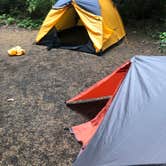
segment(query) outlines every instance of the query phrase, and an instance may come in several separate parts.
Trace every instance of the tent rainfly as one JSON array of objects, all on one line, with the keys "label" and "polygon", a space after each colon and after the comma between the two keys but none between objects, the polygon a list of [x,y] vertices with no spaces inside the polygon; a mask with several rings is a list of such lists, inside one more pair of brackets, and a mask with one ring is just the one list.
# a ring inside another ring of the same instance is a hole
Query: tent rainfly
[{"label": "tent rainfly", "polygon": [[[82,150],[73,165],[76,166],[117,166],[140,165],[166,165],[166,107],[165,103],[166,95],[166,56],[136,56],[123,65],[111,74],[91,87],[75,97],[67,101],[67,105],[75,110],[79,110],[84,114],[87,110],[92,112],[94,111],[99,112],[96,117],[91,120],[90,121],[80,125],[72,127],[71,131],[72,131],[78,141],[82,142],[83,146]],[[91,109],[85,109],[89,107]]]},{"label": "tent rainfly", "polygon": [[55,48],[64,48],[68,49],[81,51],[99,55],[105,50],[112,45],[116,43],[125,36],[125,32],[122,21],[116,8],[112,1],[113,0],[58,0],[48,14],[44,21],[38,34],[36,39],[36,43],[40,45],[44,45],[48,46],[48,49]]}]

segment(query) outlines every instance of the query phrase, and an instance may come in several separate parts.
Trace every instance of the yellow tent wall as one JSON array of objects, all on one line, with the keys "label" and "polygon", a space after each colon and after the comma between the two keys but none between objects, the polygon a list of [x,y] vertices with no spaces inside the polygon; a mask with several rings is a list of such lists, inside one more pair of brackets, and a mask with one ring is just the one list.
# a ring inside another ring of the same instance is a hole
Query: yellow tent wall
[{"label": "yellow tent wall", "polygon": [[57,10],[53,10],[52,8],[46,17],[38,33],[36,40],[36,42],[39,42],[52,28],[58,23],[59,19],[63,16],[67,9],[67,7],[65,7],[65,8]]},{"label": "yellow tent wall", "polygon": [[103,51],[118,41],[125,36],[125,32],[122,21],[118,12],[116,8],[111,0],[99,0],[100,5],[101,9],[101,16],[98,16],[91,13],[83,9],[79,6],[73,1],[72,4],[60,9],[51,9],[46,18],[40,30],[36,39],[36,42],[38,42],[55,26],[57,30],[63,30],[77,25],[76,18],[79,14],[80,19],[79,23],[83,24],[85,26],[90,38],[91,39],[96,50],[96,53],[102,51]]},{"label": "yellow tent wall", "polygon": [[75,3],[73,3],[73,5],[78,14],[84,25],[85,26],[88,33],[90,37],[90,38],[92,41],[96,50],[96,52],[98,52],[102,49],[103,43],[103,33],[102,22],[102,18],[101,16],[97,16],[89,12],[88,12],[81,8]]},{"label": "yellow tent wall", "polygon": [[118,12],[116,7],[111,0],[99,0],[99,1],[101,8],[101,13],[103,20],[103,49],[101,50],[104,50],[112,45],[118,41],[126,35],[123,24],[120,16]]}]

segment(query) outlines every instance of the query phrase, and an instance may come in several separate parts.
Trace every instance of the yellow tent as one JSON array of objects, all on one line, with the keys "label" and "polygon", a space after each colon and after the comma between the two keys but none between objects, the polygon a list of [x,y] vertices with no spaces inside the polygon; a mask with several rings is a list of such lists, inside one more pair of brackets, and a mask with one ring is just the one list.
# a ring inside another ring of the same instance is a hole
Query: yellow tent
[{"label": "yellow tent", "polygon": [[117,42],[125,36],[125,31],[121,19],[117,10],[115,6],[111,0],[58,0],[48,14],[41,27],[36,39],[36,43],[40,45],[45,45],[49,48],[65,48],[69,49],[82,51],[96,54],[100,54],[106,49]]}]

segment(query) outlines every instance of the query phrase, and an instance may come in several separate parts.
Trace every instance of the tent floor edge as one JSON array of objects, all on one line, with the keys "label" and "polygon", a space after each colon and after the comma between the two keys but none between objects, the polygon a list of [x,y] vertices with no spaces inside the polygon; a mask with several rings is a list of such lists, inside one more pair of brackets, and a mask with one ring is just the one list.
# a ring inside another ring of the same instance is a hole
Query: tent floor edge
[{"label": "tent floor edge", "polygon": [[[70,41],[65,41],[65,37],[62,36],[61,33],[56,30],[56,28],[52,28],[48,33],[47,35],[42,38],[39,42],[36,42],[36,45],[42,45],[47,46],[47,50],[50,50],[54,48],[58,48],[72,50],[77,51],[84,52],[92,54],[97,54],[92,42],[89,37],[89,36],[86,37],[86,41],[88,41],[84,44],[76,45],[77,44],[73,43],[75,41],[71,41],[71,44]],[[83,28],[79,27],[78,26],[78,30],[83,30]]]}]

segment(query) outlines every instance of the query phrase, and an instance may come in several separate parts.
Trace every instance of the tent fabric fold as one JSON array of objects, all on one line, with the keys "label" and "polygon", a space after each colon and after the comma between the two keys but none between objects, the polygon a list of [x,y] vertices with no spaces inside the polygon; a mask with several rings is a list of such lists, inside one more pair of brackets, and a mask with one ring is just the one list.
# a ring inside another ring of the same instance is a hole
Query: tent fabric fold
[{"label": "tent fabric fold", "polygon": [[[76,166],[102,166],[141,165],[154,164],[158,165],[166,163],[166,131],[165,127],[166,123],[166,108],[165,104],[166,92],[166,57],[162,56],[136,56],[130,60],[130,66],[128,66],[128,70],[112,101],[107,103],[105,107],[106,112],[102,121],[97,129],[93,134],[86,147],[77,158],[73,165]],[[87,124],[87,128],[91,128]],[[77,132],[79,128],[75,131]]]},{"label": "tent fabric fold", "polygon": [[48,14],[43,24],[42,25],[42,26],[39,32],[38,33],[36,40],[36,42],[39,42],[52,28],[56,25],[59,20],[64,14],[67,8],[62,8],[64,9],[54,10],[52,8]]},{"label": "tent fabric fold", "polygon": [[[72,130],[76,137],[78,141],[82,143],[83,147],[85,147],[89,142],[91,138],[92,138],[98,127],[102,121],[108,109],[108,108],[112,101],[117,91],[128,71],[130,64],[129,60],[127,62],[114,71],[114,72],[95,84],[78,95],[67,101],[67,105],[72,109],[73,109],[73,105],[70,104],[74,102],[75,102],[75,105],[74,110],[82,111],[82,114],[85,115],[88,109],[90,113],[97,112],[99,112],[92,120],[86,123],[84,123],[80,125],[72,127]],[[110,96],[110,99],[105,101],[100,107],[100,100],[94,103],[91,103],[91,105],[87,102],[86,103],[87,99],[101,99]],[[79,101],[84,101],[83,105],[78,105],[78,107],[76,103]],[[96,111],[96,107],[102,109]],[[90,107],[90,111],[87,107],[87,106]],[[95,104],[95,106],[91,106],[93,105]],[[82,109],[79,107],[83,107]],[[85,109],[86,108],[86,110],[82,110]]]}]

